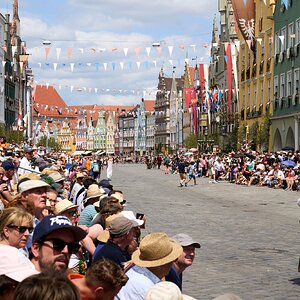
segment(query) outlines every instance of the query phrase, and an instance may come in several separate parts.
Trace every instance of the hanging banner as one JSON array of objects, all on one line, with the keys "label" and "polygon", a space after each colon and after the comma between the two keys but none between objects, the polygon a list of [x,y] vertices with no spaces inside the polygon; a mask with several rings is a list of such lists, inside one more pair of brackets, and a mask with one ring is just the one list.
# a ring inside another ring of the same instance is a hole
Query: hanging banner
[{"label": "hanging banner", "polygon": [[238,27],[241,32],[243,36],[245,41],[250,40],[250,48],[255,54],[255,5],[254,0],[232,0],[232,2],[234,13],[235,18],[238,24]]},{"label": "hanging banner", "polygon": [[228,91],[227,98],[228,112],[232,111],[231,110],[231,106],[232,90],[232,59],[231,46],[229,43],[225,49],[226,55],[228,59],[227,62],[227,79]]}]

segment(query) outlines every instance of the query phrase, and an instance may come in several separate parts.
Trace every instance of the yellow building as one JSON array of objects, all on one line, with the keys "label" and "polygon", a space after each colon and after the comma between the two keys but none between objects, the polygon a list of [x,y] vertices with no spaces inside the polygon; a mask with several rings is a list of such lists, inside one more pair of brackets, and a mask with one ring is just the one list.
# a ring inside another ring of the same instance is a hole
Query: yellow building
[{"label": "yellow building", "polygon": [[242,11],[238,19],[235,10],[236,19],[239,23],[238,38],[240,42],[240,50],[238,56],[239,84],[239,103],[240,123],[238,137],[239,142],[246,140],[252,144],[252,148],[259,150],[265,150],[270,149],[269,134],[270,123],[269,118],[272,109],[273,89],[273,14],[275,6],[275,0],[253,0],[255,9],[255,18],[254,20],[255,28],[252,47],[251,40],[245,38],[245,33],[242,35],[243,28],[251,32],[247,27],[254,23],[241,20]]},{"label": "yellow building", "polygon": [[66,152],[69,154],[73,153],[75,151],[76,145],[73,141],[74,141],[74,135],[67,121],[63,121],[62,126],[58,134],[57,135],[59,145],[60,143],[61,149],[61,150]]}]

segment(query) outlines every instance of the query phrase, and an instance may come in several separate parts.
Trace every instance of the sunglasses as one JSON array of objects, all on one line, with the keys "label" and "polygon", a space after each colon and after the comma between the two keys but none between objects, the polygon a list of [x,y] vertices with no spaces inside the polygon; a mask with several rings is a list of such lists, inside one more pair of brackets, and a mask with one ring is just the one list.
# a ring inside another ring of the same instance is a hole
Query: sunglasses
[{"label": "sunglasses", "polygon": [[69,255],[70,254],[75,254],[79,251],[80,247],[80,244],[76,243],[68,243],[63,240],[56,238],[52,238],[54,239],[49,239],[42,241],[42,244],[44,244],[44,242],[48,241],[52,242],[52,246],[54,250],[60,252],[67,246]]},{"label": "sunglasses", "polygon": [[32,227],[22,226],[8,225],[7,227],[16,229],[18,232],[22,234],[26,232],[27,229],[30,234],[33,232],[34,228]]},{"label": "sunglasses", "polygon": [[74,217],[78,217],[79,215],[78,211],[77,210],[75,211],[66,212],[67,215]]}]

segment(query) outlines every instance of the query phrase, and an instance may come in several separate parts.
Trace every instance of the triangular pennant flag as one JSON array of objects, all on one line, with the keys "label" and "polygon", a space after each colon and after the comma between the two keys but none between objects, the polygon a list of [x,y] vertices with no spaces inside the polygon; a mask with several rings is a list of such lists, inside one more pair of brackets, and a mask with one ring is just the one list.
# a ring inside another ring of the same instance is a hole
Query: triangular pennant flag
[{"label": "triangular pennant flag", "polygon": [[170,65],[173,66],[173,60],[169,60]]},{"label": "triangular pennant flag", "polygon": [[126,58],[128,53],[128,48],[123,48],[123,51]]},{"label": "triangular pennant flag", "polygon": [[146,47],[147,56],[149,57],[150,56],[151,48],[152,47]]},{"label": "triangular pennant flag", "polygon": [[156,52],[157,50],[158,55],[161,55],[162,50],[160,46],[158,47],[156,47]]},{"label": "triangular pennant flag", "polygon": [[193,44],[189,46],[192,47],[195,54],[196,49],[196,45]]},{"label": "triangular pennant flag", "polygon": [[17,50],[17,46],[12,46],[12,55],[15,56]]},{"label": "triangular pennant flag", "polygon": [[58,60],[59,60],[61,52],[61,48],[56,48],[57,61]]},{"label": "triangular pennant flag", "polygon": [[184,60],[186,64],[189,64],[189,59],[187,58]]},{"label": "triangular pennant flag", "polygon": [[49,83],[46,83],[46,87],[48,90],[49,86]]},{"label": "triangular pennant flag", "polygon": [[20,70],[22,74],[23,70],[24,62],[20,62],[19,65],[20,63]]},{"label": "triangular pennant flag", "polygon": [[256,39],[259,44],[261,45],[262,41],[262,38],[258,38]]},{"label": "triangular pennant flag", "polygon": [[70,59],[72,54],[73,49],[71,48],[67,48],[67,53],[68,59]]},{"label": "triangular pennant flag", "polygon": [[95,93],[97,94],[98,92],[98,88],[94,88]]},{"label": "triangular pennant flag", "polygon": [[140,50],[140,48],[135,48],[134,50],[137,56],[139,56]]},{"label": "triangular pennant flag", "polygon": [[251,49],[251,40],[246,40],[247,44],[249,49]]},{"label": "triangular pennant flag", "polygon": [[107,63],[103,63],[104,68],[105,72],[107,69]]},{"label": "triangular pennant flag", "polygon": [[153,60],[154,65],[156,68],[157,64],[157,61],[155,60]]},{"label": "triangular pennant flag", "polygon": [[82,48],[78,48],[78,50],[82,55],[84,53],[84,49]]},{"label": "triangular pennant flag", "polygon": [[45,56],[47,60],[51,49],[52,48],[47,47],[43,50],[45,50]]},{"label": "triangular pennant flag", "polygon": [[137,61],[136,64],[139,71],[140,68],[140,63],[141,65],[140,61]]},{"label": "triangular pennant flag", "polygon": [[168,49],[170,57],[172,56],[174,46],[168,46]]},{"label": "triangular pennant flag", "polygon": [[74,86],[70,86],[70,90],[72,94],[74,87]]},{"label": "triangular pennant flag", "polygon": [[92,63],[86,63],[87,66],[90,67],[92,66]]},{"label": "triangular pennant flag", "polygon": [[112,66],[113,72],[115,69],[115,67],[116,63],[114,62],[112,62]]},{"label": "triangular pennant flag", "polygon": [[39,68],[41,68],[42,64],[40,61],[38,64]]},{"label": "triangular pennant flag", "polygon": [[4,61],[6,60],[2,61],[2,67],[4,68],[6,64],[6,61]]},{"label": "triangular pennant flag", "polygon": [[238,52],[240,51],[240,41],[237,40],[234,42]]},{"label": "triangular pennant flag", "polygon": [[280,35],[282,36],[279,36],[279,38],[283,47],[284,44],[284,35]]},{"label": "triangular pennant flag", "polygon": [[70,63],[71,71],[72,73],[74,70],[74,66],[75,64],[74,63]]},{"label": "triangular pennant flag", "polygon": [[124,66],[124,62],[120,62],[121,71],[122,69],[123,71]]},{"label": "triangular pennant flag", "polygon": [[53,63],[54,71],[58,70],[57,69],[58,63]]}]

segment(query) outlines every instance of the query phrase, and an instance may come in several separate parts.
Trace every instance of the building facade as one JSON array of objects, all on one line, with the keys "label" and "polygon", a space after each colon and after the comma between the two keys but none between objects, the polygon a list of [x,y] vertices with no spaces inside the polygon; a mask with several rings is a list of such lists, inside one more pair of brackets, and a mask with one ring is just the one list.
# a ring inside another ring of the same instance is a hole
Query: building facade
[{"label": "building facade", "polygon": [[281,1],[277,1],[275,8],[274,17],[274,78],[273,82],[274,86],[273,114],[271,119],[272,127],[271,138],[273,143],[272,150],[276,151],[286,147],[299,150],[299,129],[300,107],[299,97],[300,63],[300,9],[300,5],[299,1],[291,1],[287,2],[288,8]]}]

